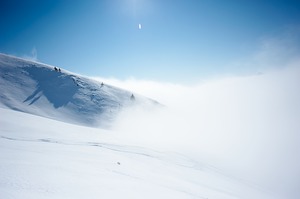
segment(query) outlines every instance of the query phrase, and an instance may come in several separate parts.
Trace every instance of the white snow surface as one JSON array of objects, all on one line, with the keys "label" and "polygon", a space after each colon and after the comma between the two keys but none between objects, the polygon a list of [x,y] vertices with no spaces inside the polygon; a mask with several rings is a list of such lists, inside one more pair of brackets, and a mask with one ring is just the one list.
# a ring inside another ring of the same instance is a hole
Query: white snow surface
[{"label": "white snow surface", "polygon": [[24,199],[45,198],[92,198],[180,198],[209,198],[222,199],[245,198],[269,198],[268,193],[253,184],[231,176],[210,165],[203,164],[176,153],[159,151],[143,147],[125,144],[113,134],[106,130],[79,126],[11,110],[0,108],[0,144],[1,148],[0,155],[0,198],[11,199],[20,198]]},{"label": "white snow surface", "polygon": [[50,66],[43,64],[22,59],[2,54],[0,54],[0,107],[5,107],[23,112],[72,123],[105,127],[111,122],[122,108],[138,104],[142,104],[145,106],[151,106],[158,103],[154,101],[136,94],[134,94],[135,98],[134,102],[130,98],[133,93],[96,81],[71,73],[62,69],[60,72],[54,70],[54,66]]},{"label": "white snow surface", "polygon": [[[165,117],[164,112],[153,112],[149,111],[157,107],[162,107],[155,101],[134,93],[135,97],[134,101],[130,99],[132,93],[88,78],[65,71],[59,72],[55,71],[54,67],[1,54],[0,55],[0,199],[32,199],[49,198],[53,199],[66,198],[110,198],[162,198],[239,199],[294,199],[299,198],[299,184],[298,155],[298,146],[294,150],[281,150],[281,153],[294,151],[295,155],[266,152],[263,154],[278,156],[280,160],[288,162],[280,169],[276,169],[267,175],[255,169],[246,174],[257,172],[254,176],[261,175],[261,180],[254,180],[246,177],[245,173],[235,172],[224,169],[221,164],[210,163],[203,158],[184,152],[183,147],[159,147],[150,142],[166,144],[175,140],[183,143],[189,140],[188,144],[201,144],[202,153],[208,153],[210,143],[204,133],[211,134],[214,141],[225,142],[227,134],[222,138],[214,136],[222,133],[206,127],[204,123],[199,124],[199,118],[191,119],[192,114],[183,114],[177,119],[178,115],[172,112]],[[297,133],[299,126],[294,117],[288,112],[289,119],[282,126],[283,131],[287,131],[287,135],[295,134],[293,143],[287,138],[293,149],[299,138]],[[229,165],[239,165],[243,160],[247,160],[247,151],[241,151],[239,159],[229,158]],[[194,130],[199,131],[202,140],[193,139],[195,143],[191,142],[188,134]],[[249,167],[272,164],[264,164],[264,159],[253,163],[249,162]],[[252,122],[257,120],[247,120],[247,128],[251,130]],[[300,112],[298,106],[293,109],[297,117]],[[199,117],[204,121],[220,121],[213,119]],[[236,142],[241,142],[242,138],[233,136]],[[105,128],[111,123],[117,126],[113,128]],[[258,128],[257,134],[268,128]],[[250,132],[247,136],[254,136],[254,131]],[[208,94],[217,90],[210,88]],[[208,95],[209,101],[215,98]],[[145,109],[152,114],[146,115]],[[223,132],[228,131],[225,125]],[[261,146],[258,142],[254,147]],[[209,103],[202,103],[203,107]],[[183,121],[188,118],[192,121]],[[169,119],[174,115],[175,119]],[[191,128],[185,128],[191,124]],[[201,153],[196,150],[195,154]],[[271,140],[267,143],[275,142]]]}]

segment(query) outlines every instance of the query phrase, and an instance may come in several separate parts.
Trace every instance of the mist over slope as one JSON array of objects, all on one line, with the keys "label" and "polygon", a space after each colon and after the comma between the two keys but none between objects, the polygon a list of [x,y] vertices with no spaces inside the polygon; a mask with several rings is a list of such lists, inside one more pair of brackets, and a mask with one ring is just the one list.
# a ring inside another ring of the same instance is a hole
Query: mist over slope
[{"label": "mist over slope", "polygon": [[[299,88],[300,82],[300,62],[297,61],[280,70],[258,75],[226,78],[213,80],[190,87],[179,85],[140,81],[118,82],[111,81],[111,84],[141,93],[163,102],[167,108],[150,111],[156,102],[135,94],[135,101],[131,100],[131,93],[108,85],[109,80],[96,81],[64,71],[58,73],[53,67],[8,56],[1,54],[0,59],[0,143],[1,147],[0,198],[84,198],[121,198],[253,198],[272,199],[299,198],[300,175],[299,170],[300,160],[299,156],[300,102]],[[113,124],[109,130],[86,127],[93,125],[102,126],[113,119]],[[83,124],[87,126],[72,125],[68,123]],[[132,106],[139,103],[146,106]]]},{"label": "mist over slope", "polygon": [[157,148],[176,150],[202,162],[209,163],[225,170],[235,176],[255,182],[272,191],[280,194],[282,198],[299,198],[300,174],[299,170],[300,166],[299,146],[300,136],[299,132],[300,126],[300,96],[299,92],[300,78],[300,60],[291,61],[279,68],[262,74],[243,76],[232,76],[209,80],[196,85],[187,86],[176,84],[153,82],[143,80],[111,81],[114,85],[121,85],[125,88],[135,90],[144,95],[152,97],[167,105],[167,109],[162,110],[159,115],[155,114],[142,117],[143,113],[139,112],[126,114],[119,121],[118,129],[122,131],[122,135],[125,139]]},{"label": "mist over slope", "polygon": [[154,148],[148,148],[141,145],[132,145],[127,143],[115,133],[102,129],[70,124],[12,110],[0,108],[0,114],[7,117],[0,117],[0,169],[0,198],[10,199],[23,198],[33,199],[46,198],[52,199],[71,198],[77,199],[86,198],[96,199],[101,198],[123,198],[134,199],[145,198],[149,199],[156,198],[165,198],[188,199],[192,198],[205,199],[232,199],[241,198],[250,199],[255,198],[274,199],[266,191],[262,190],[254,184],[250,184],[243,180],[230,176],[225,172],[203,162],[199,162],[179,153],[173,152],[161,151]]},{"label": "mist over slope", "polygon": [[158,104],[154,101],[138,95],[134,94],[135,100],[131,99],[132,92],[124,90],[102,83],[69,72],[62,69],[61,71],[56,70],[51,66],[6,55],[0,53],[0,86],[1,90],[0,97],[0,106],[15,110],[33,114],[62,121],[87,125],[105,126],[113,119],[122,108],[138,104],[151,105]]}]

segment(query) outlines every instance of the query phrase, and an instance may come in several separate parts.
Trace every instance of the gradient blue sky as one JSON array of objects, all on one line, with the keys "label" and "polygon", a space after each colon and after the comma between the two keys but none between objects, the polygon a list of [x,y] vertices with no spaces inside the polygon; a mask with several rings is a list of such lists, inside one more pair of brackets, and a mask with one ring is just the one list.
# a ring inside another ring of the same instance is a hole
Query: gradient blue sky
[{"label": "gradient blue sky", "polygon": [[[35,52],[39,61],[64,68],[71,71],[87,75],[125,79],[131,77],[154,80],[169,81],[188,81],[221,74],[231,74],[247,72],[255,72],[259,70],[255,66],[234,64],[257,51],[264,39],[278,36],[289,27],[300,27],[300,2],[287,0],[277,1],[253,0],[249,1],[237,0],[101,0],[97,1],[61,0],[33,0],[21,1],[12,0],[0,2],[0,52],[20,56],[35,56]],[[142,24],[142,29],[138,29],[138,24]]]}]

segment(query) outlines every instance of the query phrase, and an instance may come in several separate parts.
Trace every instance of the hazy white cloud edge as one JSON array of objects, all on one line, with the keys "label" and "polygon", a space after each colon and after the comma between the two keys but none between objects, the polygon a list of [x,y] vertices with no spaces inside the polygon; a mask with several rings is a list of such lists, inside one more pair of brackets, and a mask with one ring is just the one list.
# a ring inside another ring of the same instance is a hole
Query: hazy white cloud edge
[{"label": "hazy white cloud edge", "polygon": [[[299,121],[300,115],[300,95],[299,91],[300,79],[300,61],[298,52],[290,41],[273,40],[273,44],[269,39],[262,49],[244,64],[260,64],[261,68],[266,67],[262,74],[245,76],[234,76],[202,81],[197,84],[189,86],[178,84],[141,80],[133,78],[122,80],[111,78],[94,78],[101,81],[154,99],[167,106],[157,112],[146,112],[142,110],[128,111],[121,114],[120,119],[116,123],[115,129],[126,142],[152,146],[166,150],[174,151],[185,154],[204,163],[211,163],[227,171],[259,184],[264,188],[279,192],[289,198],[293,198],[300,195],[300,192],[297,187],[300,183],[300,159],[299,155],[300,125]],[[292,53],[286,51],[290,44],[294,49]],[[280,52],[286,53],[280,60]]]},{"label": "hazy white cloud edge", "polygon": [[[115,78],[93,77],[100,81],[104,81],[108,83],[119,87],[137,92],[149,97],[156,98],[161,101],[165,101],[165,99],[161,98],[161,92],[165,92],[170,93],[177,89],[179,90],[175,93],[180,93],[184,90],[192,89],[200,85],[217,80],[241,76],[248,76],[273,73],[276,71],[280,71],[286,68],[294,68],[299,66],[300,54],[300,26],[292,25],[285,27],[282,33],[277,35],[261,38],[258,46],[256,52],[246,58],[229,63],[224,63],[224,65],[234,65],[234,68],[243,68],[239,71],[246,69],[241,73],[223,74],[211,77],[203,77],[196,83],[192,85],[170,82],[162,82],[138,79],[132,77],[122,80]],[[166,88],[161,91],[160,88]]]},{"label": "hazy white cloud edge", "polygon": [[255,51],[247,56],[239,59],[227,64],[228,68],[232,68],[244,75],[251,74],[257,74],[266,73],[292,65],[299,60],[300,54],[300,25],[292,25],[284,27],[280,34],[276,34],[263,37],[259,38],[258,44]]},{"label": "hazy white cloud edge", "polygon": [[115,128],[123,139],[131,143],[159,148],[165,150],[175,151],[189,156],[205,163],[211,163],[238,176],[243,176],[251,181],[268,186],[272,190],[280,190],[284,194],[300,195],[297,187],[300,183],[300,159],[299,155],[300,125],[299,121],[300,115],[300,95],[299,91],[300,79],[300,60],[284,68],[260,75],[237,77],[231,77],[210,81],[189,87],[180,85],[131,79],[124,81],[113,79],[102,80],[110,84],[128,89],[134,92],[139,93],[163,103],[167,107],[157,112],[146,112],[142,110],[129,111],[121,114]]}]

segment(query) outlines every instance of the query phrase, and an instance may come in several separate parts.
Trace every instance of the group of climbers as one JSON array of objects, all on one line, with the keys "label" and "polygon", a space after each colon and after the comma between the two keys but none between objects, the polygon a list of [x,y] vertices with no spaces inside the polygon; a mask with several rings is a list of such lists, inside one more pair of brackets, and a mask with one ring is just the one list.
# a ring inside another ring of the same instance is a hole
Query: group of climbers
[{"label": "group of climbers", "polygon": [[61,69],[56,67],[54,67],[54,70],[58,72],[61,72]]}]

